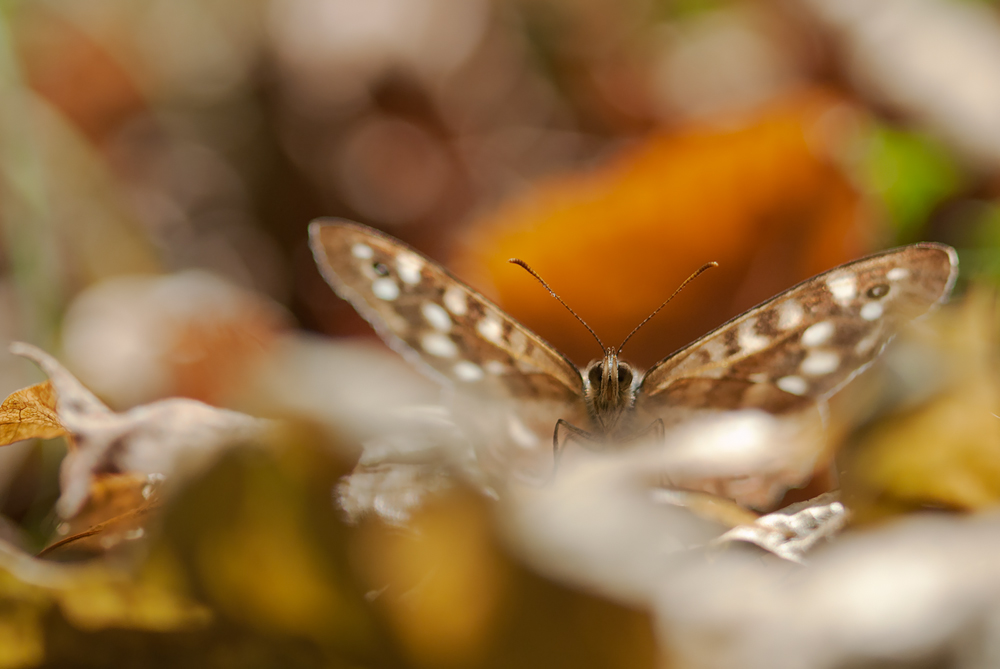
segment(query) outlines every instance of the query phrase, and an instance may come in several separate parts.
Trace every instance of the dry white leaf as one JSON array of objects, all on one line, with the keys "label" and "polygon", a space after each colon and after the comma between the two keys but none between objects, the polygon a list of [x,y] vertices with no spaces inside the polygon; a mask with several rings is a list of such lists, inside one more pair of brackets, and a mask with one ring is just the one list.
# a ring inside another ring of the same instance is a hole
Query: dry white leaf
[{"label": "dry white leaf", "polygon": [[1000,576],[994,556],[1000,548],[1000,516],[992,513],[962,518],[944,515],[920,516],[881,526],[876,530],[846,534],[811,555],[806,569],[780,560],[762,561],[757,552],[723,551],[707,561],[689,563],[657,584],[654,608],[662,640],[676,666],[725,669],[797,669],[803,667],[913,667],[944,666],[974,669],[997,666],[997,625],[1000,620]]},{"label": "dry white leaf", "polygon": [[[390,413],[385,432],[366,441],[360,460],[354,471],[343,479],[337,490],[339,503],[351,522],[355,522],[365,515],[376,515],[387,523],[401,525],[410,519],[411,511],[423,503],[427,496],[453,486],[458,469],[454,455],[462,450],[461,445],[465,441],[442,406],[417,406]],[[472,457],[471,447],[464,450]]]},{"label": "dry white leaf", "polygon": [[806,554],[820,541],[832,537],[843,528],[848,517],[848,512],[832,492],[816,498],[793,505],[761,517],[752,523],[738,526],[721,535],[714,543],[721,544],[733,541],[739,541],[754,544],[782,558],[793,562],[804,563]]},{"label": "dry white leaf", "polygon": [[22,343],[13,343],[10,352],[34,361],[46,372],[56,393],[58,418],[75,441],[76,447],[67,454],[61,466],[61,495],[57,505],[59,516],[71,518],[86,501],[93,478],[99,474],[129,472],[169,475],[182,466],[194,467],[222,447],[237,442],[252,440],[268,428],[270,422],[237,412],[216,408],[194,400],[179,398],[168,399],[137,407],[122,413],[113,412],[88,390],[54,358],[36,347]]}]

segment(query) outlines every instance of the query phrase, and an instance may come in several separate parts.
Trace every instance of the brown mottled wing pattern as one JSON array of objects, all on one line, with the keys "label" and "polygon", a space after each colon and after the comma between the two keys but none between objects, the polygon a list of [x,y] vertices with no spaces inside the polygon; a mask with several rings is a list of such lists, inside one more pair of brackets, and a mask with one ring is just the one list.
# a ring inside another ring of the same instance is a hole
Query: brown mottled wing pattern
[{"label": "brown mottled wing pattern", "polygon": [[540,472],[551,470],[553,427],[559,418],[584,422],[583,381],[578,369],[555,349],[433,261],[401,243],[368,227],[340,221],[314,221],[310,226],[310,246],[326,281],[373,326],[380,336],[401,355],[448,386],[459,388],[452,400],[462,405],[453,412],[457,421],[467,420],[466,429],[477,432],[477,443],[484,443],[479,458],[500,461],[497,466],[517,469],[519,465]]},{"label": "brown mottled wing pattern", "polygon": [[638,412],[660,418],[669,426],[700,412],[756,408],[778,415],[803,409],[826,399],[868,366],[903,324],[923,314],[948,297],[957,275],[957,257],[953,249],[942,244],[924,243],[887,251],[841,266],[799,284],[730,321],[652,367],[643,378],[635,406]]}]

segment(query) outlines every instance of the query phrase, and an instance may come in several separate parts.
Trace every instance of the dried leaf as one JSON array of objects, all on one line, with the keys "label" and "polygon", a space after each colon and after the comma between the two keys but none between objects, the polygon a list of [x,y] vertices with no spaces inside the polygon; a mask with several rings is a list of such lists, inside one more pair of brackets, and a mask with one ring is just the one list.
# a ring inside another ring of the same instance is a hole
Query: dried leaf
[{"label": "dried leaf", "polygon": [[[267,666],[304,663],[309,666],[381,666],[550,667],[554,656],[575,667],[655,667],[656,649],[648,614],[549,581],[526,569],[502,549],[491,502],[459,488],[437,497],[413,516],[413,532],[376,522],[349,529],[330,501],[330,490],[344,473],[344,465],[327,448],[292,441],[280,449],[231,449],[165,499],[161,519],[143,551],[134,551],[131,561],[97,560],[71,566],[34,558],[0,541],[0,588],[4,606],[0,616],[0,666],[62,666],[93,658],[110,667],[129,663],[138,655],[171,666],[217,666],[219,657],[250,657]],[[130,488],[121,476],[117,482],[96,489],[90,505],[107,507]],[[70,545],[99,535],[75,537]],[[97,531],[125,519],[115,518]]]},{"label": "dried leaf", "polygon": [[63,536],[79,532],[146,504],[157,497],[164,478],[156,474],[148,475],[136,473],[124,473],[120,474],[107,474],[95,479],[91,487],[87,503],[74,517],[61,525],[60,532]]},{"label": "dried leaf", "polygon": [[45,556],[70,550],[78,553],[99,554],[115,548],[124,542],[134,540],[144,536],[149,512],[161,505],[159,489],[164,477],[158,475],[143,475],[131,473],[105,475],[93,481],[89,497],[81,511],[71,519],[59,525],[57,529],[61,537],[40,552],[38,556]]},{"label": "dried leaf", "polygon": [[0,406],[0,446],[7,445],[21,440],[35,438],[50,439],[67,433],[59,419],[56,408],[56,396],[50,380],[17,391],[8,396]]},{"label": "dried leaf", "polygon": [[111,410],[86,388],[67,370],[51,356],[35,346],[20,342],[15,342],[10,345],[11,353],[32,360],[46,373],[56,396],[56,408],[61,422],[70,433],[75,431],[71,423],[76,416],[111,414]]},{"label": "dried leaf", "polygon": [[446,411],[440,407],[412,407],[406,411],[387,412],[384,433],[365,441],[362,455],[353,472],[342,480],[337,489],[338,501],[350,520],[355,523],[365,516],[375,515],[389,524],[406,525],[413,512],[429,498],[455,485],[458,479],[452,475],[464,473],[467,483],[482,477],[460,466],[458,453],[470,453],[468,460],[474,460],[474,456]]},{"label": "dried leaf", "polygon": [[996,320],[996,298],[990,292],[971,292],[963,305],[937,313],[925,328],[911,332],[887,353],[884,397],[895,398],[892,405],[850,440],[839,459],[844,500],[859,523],[922,509],[982,510],[1000,505],[1000,420],[996,416],[1000,402],[996,342],[1000,324]]},{"label": "dried leaf", "polygon": [[835,494],[825,494],[813,500],[797,504],[761,517],[750,524],[740,525],[725,533],[714,542],[718,545],[734,541],[751,543],[791,562],[804,563],[806,554],[822,540],[834,536],[845,524],[848,514],[844,506],[835,499]]},{"label": "dried leaf", "polygon": [[661,641],[669,648],[674,667],[764,669],[800,667],[931,667],[941,658],[960,656],[951,667],[994,667],[995,632],[989,623],[1000,613],[1000,576],[993,557],[1000,548],[998,514],[967,516],[924,514],[861,532],[844,532],[836,540],[810,553],[806,569],[785,561],[764,560],[754,551],[723,550],[708,560],[688,562],[661,583],[655,596]]},{"label": "dried leaf", "polygon": [[56,509],[63,518],[70,518],[78,513],[90,493],[94,479],[107,474],[128,472],[168,475],[180,464],[192,467],[228,444],[250,440],[261,435],[271,423],[237,412],[216,408],[194,400],[175,398],[140,406],[123,413],[112,412],[51,356],[30,344],[16,343],[11,345],[11,352],[35,361],[48,375],[56,396],[56,409],[59,421],[79,445],[65,457],[61,469],[61,495]]},{"label": "dried leaf", "polygon": [[91,527],[86,530],[54,542],[39,552],[39,557],[46,557],[69,548],[78,551],[97,554],[118,546],[123,542],[143,537],[148,514],[159,505],[150,503],[131,510]]}]

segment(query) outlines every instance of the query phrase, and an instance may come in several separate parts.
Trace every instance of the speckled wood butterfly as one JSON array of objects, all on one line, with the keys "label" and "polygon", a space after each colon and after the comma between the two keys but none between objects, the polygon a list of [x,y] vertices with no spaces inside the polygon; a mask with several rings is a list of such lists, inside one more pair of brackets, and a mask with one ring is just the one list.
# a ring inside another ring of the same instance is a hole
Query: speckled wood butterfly
[{"label": "speckled wood butterfly", "polygon": [[958,275],[955,249],[936,243],[919,243],[879,253],[840,266],[805,281],[742,314],[667,357],[643,373],[619,359],[620,348],[605,348],[603,356],[582,370],[508,314],[440,266],[392,237],[356,223],[318,220],[310,224],[310,245],[324,276],[339,296],[349,301],[391,347],[452,389],[454,414],[475,413],[477,456],[482,460],[509,463],[519,460],[535,460],[535,469],[552,468],[553,451],[572,438],[603,446],[621,443],[710,412],[755,408],[776,415],[792,415],[822,403],[870,364],[901,326],[946,299]]}]

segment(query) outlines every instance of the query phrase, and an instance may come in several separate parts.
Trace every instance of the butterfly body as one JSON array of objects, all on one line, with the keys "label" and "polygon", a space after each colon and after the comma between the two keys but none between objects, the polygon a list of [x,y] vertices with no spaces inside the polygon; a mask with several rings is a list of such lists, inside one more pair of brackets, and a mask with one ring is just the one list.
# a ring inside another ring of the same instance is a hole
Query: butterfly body
[{"label": "butterfly body", "polygon": [[[805,281],[737,317],[641,373],[619,357],[620,349],[605,349],[603,356],[581,371],[562,354],[438,264],[381,232],[351,222],[317,221],[310,225],[310,245],[325,278],[339,295],[350,302],[390,346],[452,390],[452,413],[475,444],[478,465],[503,477],[527,472],[527,478],[545,479],[553,468],[553,447],[572,437],[606,448],[627,443],[648,432],[721,411],[760,410],[791,422],[817,416],[826,400],[867,367],[900,328],[947,298],[957,274],[957,258],[952,248],[927,242],[884,252],[836,268]],[[817,452],[776,453],[782,463],[781,486],[794,486],[817,465]]]},{"label": "butterfly body", "polygon": [[628,363],[620,360],[616,352],[610,349],[602,359],[594,360],[588,366],[583,376],[584,384],[583,396],[594,433],[600,438],[612,440],[628,439],[633,431],[633,419],[635,400],[641,375]]}]

